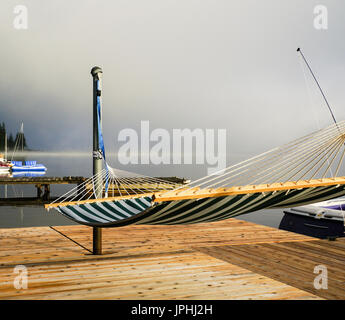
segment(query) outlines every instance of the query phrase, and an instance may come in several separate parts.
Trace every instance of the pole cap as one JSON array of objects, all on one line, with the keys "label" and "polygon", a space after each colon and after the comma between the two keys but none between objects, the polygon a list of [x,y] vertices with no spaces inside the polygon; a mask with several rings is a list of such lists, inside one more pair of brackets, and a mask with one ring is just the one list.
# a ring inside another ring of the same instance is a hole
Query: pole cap
[{"label": "pole cap", "polygon": [[91,74],[94,78],[95,77],[99,74],[97,73],[103,73],[101,68],[97,66],[96,66],[92,68],[91,70]]}]

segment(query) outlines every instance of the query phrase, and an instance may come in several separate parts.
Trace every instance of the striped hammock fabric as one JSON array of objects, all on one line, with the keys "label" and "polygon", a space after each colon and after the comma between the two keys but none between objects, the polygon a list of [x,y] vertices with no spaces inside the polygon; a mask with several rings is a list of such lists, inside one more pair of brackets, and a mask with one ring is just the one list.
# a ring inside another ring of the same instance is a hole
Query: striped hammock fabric
[{"label": "striped hammock fabric", "polygon": [[57,207],[57,210],[65,216],[78,223],[90,226],[109,227],[118,227],[133,224],[168,225],[201,223],[218,221],[226,219],[262,209],[273,208],[284,208],[303,205],[342,196],[345,195],[345,185],[297,189],[289,192],[285,191],[262,193],[255,193],[211,198],[171,201],[167,201],[156,204],[153,202],[151,197],[145,197],[114,201],[99,201],[90,203],[69,205],[65,206]]},{"label": "striped hammock fabric", "polygon": [[345,122],[343,121],[247,160],[222,170],[220,174],[207,176],[187,184],[139,175],[115,169],[105,163],[106,168],[54,202],[46,206],[47,209],[54,208],[70,219],[83,225],[102,227],[117,227],[133,224],[157,224],[168,225],[213,222],[268,208],[285,208],[299,206],[331,199],[345,195],[345,177],[337,177],[338,173],[343,170],[342,166],[345,153]]}]

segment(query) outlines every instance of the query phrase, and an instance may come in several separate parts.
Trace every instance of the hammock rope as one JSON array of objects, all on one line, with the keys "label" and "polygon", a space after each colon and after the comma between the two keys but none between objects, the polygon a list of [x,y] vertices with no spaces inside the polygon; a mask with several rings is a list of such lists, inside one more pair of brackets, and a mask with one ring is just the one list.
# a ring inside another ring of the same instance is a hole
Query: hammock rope
[{"label": "hammock rope", "polygon": [[[275,148],[268,152],[253,158],[251,161],[246,161],[224,169],[222,175],[217,175],[207,176],[193,182],[189,185],[190,189],[195,188],[205,189],[210,187],[215,188],[219,188],[230,187],[236,185],[262,184],[263,183],[270,184],[279,182],[290,173],[292,174],[283,182],[289,181],[294,178],[298,181],[309,173],[308,166],[315,166],[323,153],[330,150],[345,140],[344,136],[345,130],[345,122],[340,122],[337,126],[332,125],[325,129],[319,131],[312,135],[297,140],[280,148]],[[309,180],[316,176],[316,173],[310,175]],[[337,165],[340,167],[342,157]],[[329,159],[329,153],[324,156]],[[306,164],[301,168],[299,167],[303,164]],[[173,189],[172,193],[178,191]],[[338,129],[342,130],[340,134]],[[301,173],[300,177],[296,176]]]},{"label": "hammock rope", "polygon": [[[160,191],[173,190],[181,184],[162,179],[150,177],[118,169],[112,168],[107,164],[105,169],[104,169],[97,174],[89,178],[77,186],[61,196],[50,204],[51,205],[62,202],[70,202],[82,200],[85,201],[96,198],[96,195],[103,189],[105,184],[108,183],[108,196],[109,194],[109,187],[111,187],[111,193],[114,198],[115,194],[115,190],[117,190],[116,196],[124,196],[146,194],[155,191]],[[103,183],[97,183],[100,179]]]},{"label": "hammock rope", "polygon": [[[166,179],[151,177],[113,168],[105,161],[105,168],[99,173],[91,177],[50,204],[46,208],[54,208],[67,217],[80,223],[92,226],[111,227],[137,223],[144,224],[177,224],[211,222],[266,208],[286,207],[317,202],[345,195],[345,177],[336,177],[342,167],[345,151],[345,121],[342,121],[281,146],[221,170],[216,174],[203,177],[187,184]],[[101,194],[101,199],[95,196]]]},{"label": "hammock rope", "polygon": [[[314,107],[314,103],[311,94],[311,89],[307,80],[306,72],[304,66],[303,62],[304,62],[309,71],[313,78],[318,88],[322,95],[330,113],[334,122],[337,123],[336,119],[332,110],[324,94],[322,89],[313,72],[310,66],[300,48],[297,49],[300,64],[304,78],[305,85],[307,89],[308,93],[309,100],[312,107],[312,111],[314,116],[315,122],[317,122],[317,125],[320,130],[320,124],[319,119],[316,115],[315,112],[316,108]],[[337,176],[340,165],[342,163],[344,155],[345,150],[344,148],[342,155],[341,154],[341,159],[336,169],[334,176]],[[341,205],[340,208],[342,214],[344,226],[345,226],[345,214]],[[331,175],[333,175],[332,173],[332,169],[330,168]]]}]

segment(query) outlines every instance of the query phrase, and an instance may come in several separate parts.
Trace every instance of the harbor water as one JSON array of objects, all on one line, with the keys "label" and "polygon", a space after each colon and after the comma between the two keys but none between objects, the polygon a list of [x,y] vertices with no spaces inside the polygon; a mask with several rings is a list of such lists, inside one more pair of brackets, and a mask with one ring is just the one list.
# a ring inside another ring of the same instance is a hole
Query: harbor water
[{"label": "harbor water", "polygon": [[[56,152],[52,153],[44,152],[32,152],[30,153],[25,153],[21,159],[34,160],[45,165],[48,169],[45,176],[50,177],[80,176],[89,177],[92,175],[92,158],[90,153],[86,152],[72,153],[74,152]],[[70,225],[76,224],[74,222],[63,216],[53,209],[48,212],[41,206],[0,206],[0,228],[13,228],[24,227],[47,226]],[[142,174],[149,176],[164,177],[174,176],[194,180],[206,174],[205,167],[192,165],[128,165],[124,166],[116,163],[116,155],[108,154],[108,160],[111,165],[120,169]],[[249,221],[260,224],[278,228],[281,220],[284,216],[282,209],[269,209],[242,215],[238,219]],[[32,197],[36,196],[36,188],[32,185],[9,185],[5,186],[1,185],[0,188],[1,198],[8,197],[18,197],[23,196]],[[61,195],[75,187],[72,183],[71,185],[51,185],[51,196],[56,197]]]}]

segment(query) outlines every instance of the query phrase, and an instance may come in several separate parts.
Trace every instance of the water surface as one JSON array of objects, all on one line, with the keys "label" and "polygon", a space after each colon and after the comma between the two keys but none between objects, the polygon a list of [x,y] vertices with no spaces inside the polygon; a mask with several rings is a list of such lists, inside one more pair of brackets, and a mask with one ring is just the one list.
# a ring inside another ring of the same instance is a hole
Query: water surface
[{"label": "water surface", "polygon": [[[92,161],[91,152],[76,153],[58,152],[54,153],[32,152],[21,155],[19,159],[34,160],[45,165],[48,169],[46,175],[51,177],[78,176],[88,177],[92,175]],[[53,209],[48,212],[42,207],[20,207],[0,206],[0,228],[13,228],[22,227],[45,226],[72,225],[76,223],[63,216]],[[125,166],[116,163],[116,156],[109,153],[108,158],[109,163],[117,168],[150,176],[175,176],[194,180],[207,174],[206,167],[199,165],[131,165]],[[279,209],[269,209],[243,215],[237,218],[244,220],[273,227],[278,228],[283,215],[283,211]],[[0,198],[5,197],[6,192],[8,197],[21,196],[36,196],[36,188],[32,185],[7,185],[7,192],[4,186],[0,186]],[[76,186],[74,185],[51,185],[51,197],[59,196]]]}]

